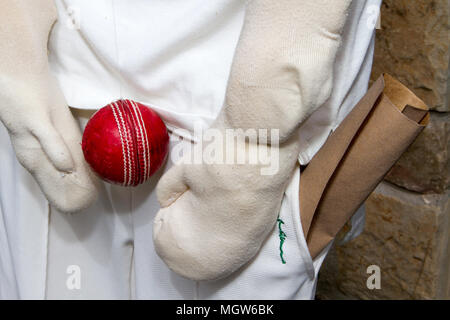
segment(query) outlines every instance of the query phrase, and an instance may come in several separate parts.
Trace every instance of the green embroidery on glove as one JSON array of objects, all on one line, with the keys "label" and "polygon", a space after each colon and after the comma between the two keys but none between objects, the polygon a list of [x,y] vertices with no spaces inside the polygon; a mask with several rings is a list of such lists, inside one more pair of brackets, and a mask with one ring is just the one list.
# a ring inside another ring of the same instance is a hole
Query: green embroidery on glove
[{"label": "green embroidery on glove", "polygon": [[286,264],[286,262],[283,256],[284,254],[283,249],[283,245],[287,236],[286,237],[286,233],[282,230],[281,226],[285,223],[278,217],[277,219],[279,232],[280,244],[280,248],[279,246],[280,252],[280,257],[283,264]]}]

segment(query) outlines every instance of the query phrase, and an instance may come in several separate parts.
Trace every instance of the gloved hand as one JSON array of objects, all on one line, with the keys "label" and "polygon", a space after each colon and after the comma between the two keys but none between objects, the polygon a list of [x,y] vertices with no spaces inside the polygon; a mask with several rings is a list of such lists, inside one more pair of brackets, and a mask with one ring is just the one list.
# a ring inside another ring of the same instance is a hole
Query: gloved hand
[{"label": "gloved hand", "polygon": [[97,193],[95,182],[84,160],[81,148],[81,132],[67,105],[55,78],[50,73],[47,54],[47,44],[50,31],[57,17],[53,0],[0,0],[0,20],[2,21],[0,31],[0,119],[7,128],[19,162],[33,175],[50,203],[60,210],[66,212],[73,212],[85,208],[95,200]]},{"label": "gloved hand", "polygon": [[[267,140],[258,132],[258,139],[248,140],[236,147],[224,141],[224,153],[241,152],[246,158],[246,164],[181,164],[170,169],[161,179],[158,186],[158,198],[162,208],[155,218],[153,237],[157,253],[172,270],[185,277],[195,280],[214,280],[228,276],[254,257],[275,225],[285,189],[296,165],[299,152],[297,131],[300,125],[316,108],[324,103],[332,93],[333,67],[347,13],[351,0],[330,1],[326,0],[254,0],[248,4],[244,26],[233,63],[224,107],[213,127],[225,135],[226,129],[279,129],[279,139],[270,135]],[[265,164],[251,164],[250,159],[260,151],[271,153],[271,161],[279,161],[279,168],[275,173],[264,175],[261,170]],[[241,138],[246,134],[238,133]]]}]

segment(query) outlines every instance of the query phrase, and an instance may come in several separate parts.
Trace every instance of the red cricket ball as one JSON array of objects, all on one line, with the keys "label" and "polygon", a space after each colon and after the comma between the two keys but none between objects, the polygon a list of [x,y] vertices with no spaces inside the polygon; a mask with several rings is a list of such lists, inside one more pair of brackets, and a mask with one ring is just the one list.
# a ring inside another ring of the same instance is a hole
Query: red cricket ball
[{"label": "red cricket ball", "polygon": [[169,143],[169,137],[165,124],[153,110],[139,103],[129,100],[118,100],[98,110],[88,122],[83,134],[82,147],[85,159],[91,167],[103,180],[125,186],[136,186],[144,182],[162,166],[168,153]]}]

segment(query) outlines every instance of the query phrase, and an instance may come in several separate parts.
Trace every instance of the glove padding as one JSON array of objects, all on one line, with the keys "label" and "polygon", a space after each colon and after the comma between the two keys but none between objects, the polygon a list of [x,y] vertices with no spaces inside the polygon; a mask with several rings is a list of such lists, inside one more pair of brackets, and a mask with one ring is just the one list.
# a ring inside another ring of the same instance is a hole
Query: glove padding
[{"label": "glove padding", "polygon": [[[278,156],[279,170],[273,175],[261,175],[262,164],[220,164],[176,165],[163,176],[158,185],[158,198],[162,208],[155,218],[153,235],[156,252],[172,270],[185,277],[195,280],[214,280],[228,276],[254,257],[275,225],[285,189],[296,165],[299,151],[297,132],[300,124],[319,106],[323,104],[331,94],[333,79],[333,67],[350,0],[331,1],[323,0],[254,0],[248,4],[244,26],[233,63],[224,107],[213,127],[222,132],[229,128],[240,129],[279,129],[279,141],[271,140],[248,141],[239,147],[248,159],[259,150],[272,148],[272,155]],[[235,147],[225,144],[225,153],[235,151]]]},{"label": "glove padding", "polygon": [[92,176],[83,156],[81,148],[81,132],[67,105],[55,78],[50,73],[47,54],[47,43],[50,30],[56,19],[56,10],[52,0],[0,0],[0,16],[3,26],[0,31],[0,119],[7,128],[18,160],[35,178],[50,203],[59,210],[65,212],[74,212],[89,206],[97,197],[96,178]]}]

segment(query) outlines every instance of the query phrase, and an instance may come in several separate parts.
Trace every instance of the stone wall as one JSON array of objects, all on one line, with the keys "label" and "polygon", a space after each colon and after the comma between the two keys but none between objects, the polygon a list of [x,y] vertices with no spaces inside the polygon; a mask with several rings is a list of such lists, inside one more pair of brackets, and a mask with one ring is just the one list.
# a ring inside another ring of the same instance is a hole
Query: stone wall
[{"label": "stone wall", "polygon": [[[398,162],[366,202],[366,225],[363,234],[345,245],[335,245],[320,271],[317,298],[325,299],[450,299],[450,248],[449,244],[450,214],[449,194],[450,179],[449,146],[450,142],[449,71],[449,18],[450,5],[448,0],[384,0],[381,15],[381,29],[377,31],[372,82],[383,72],[393,75],[406,85],[428,104],[433,111],[430,124]],[[369,289],[366,284],[368,277],[367,268],[372,265],[379,266],[381,274],[381,289]]]}]

